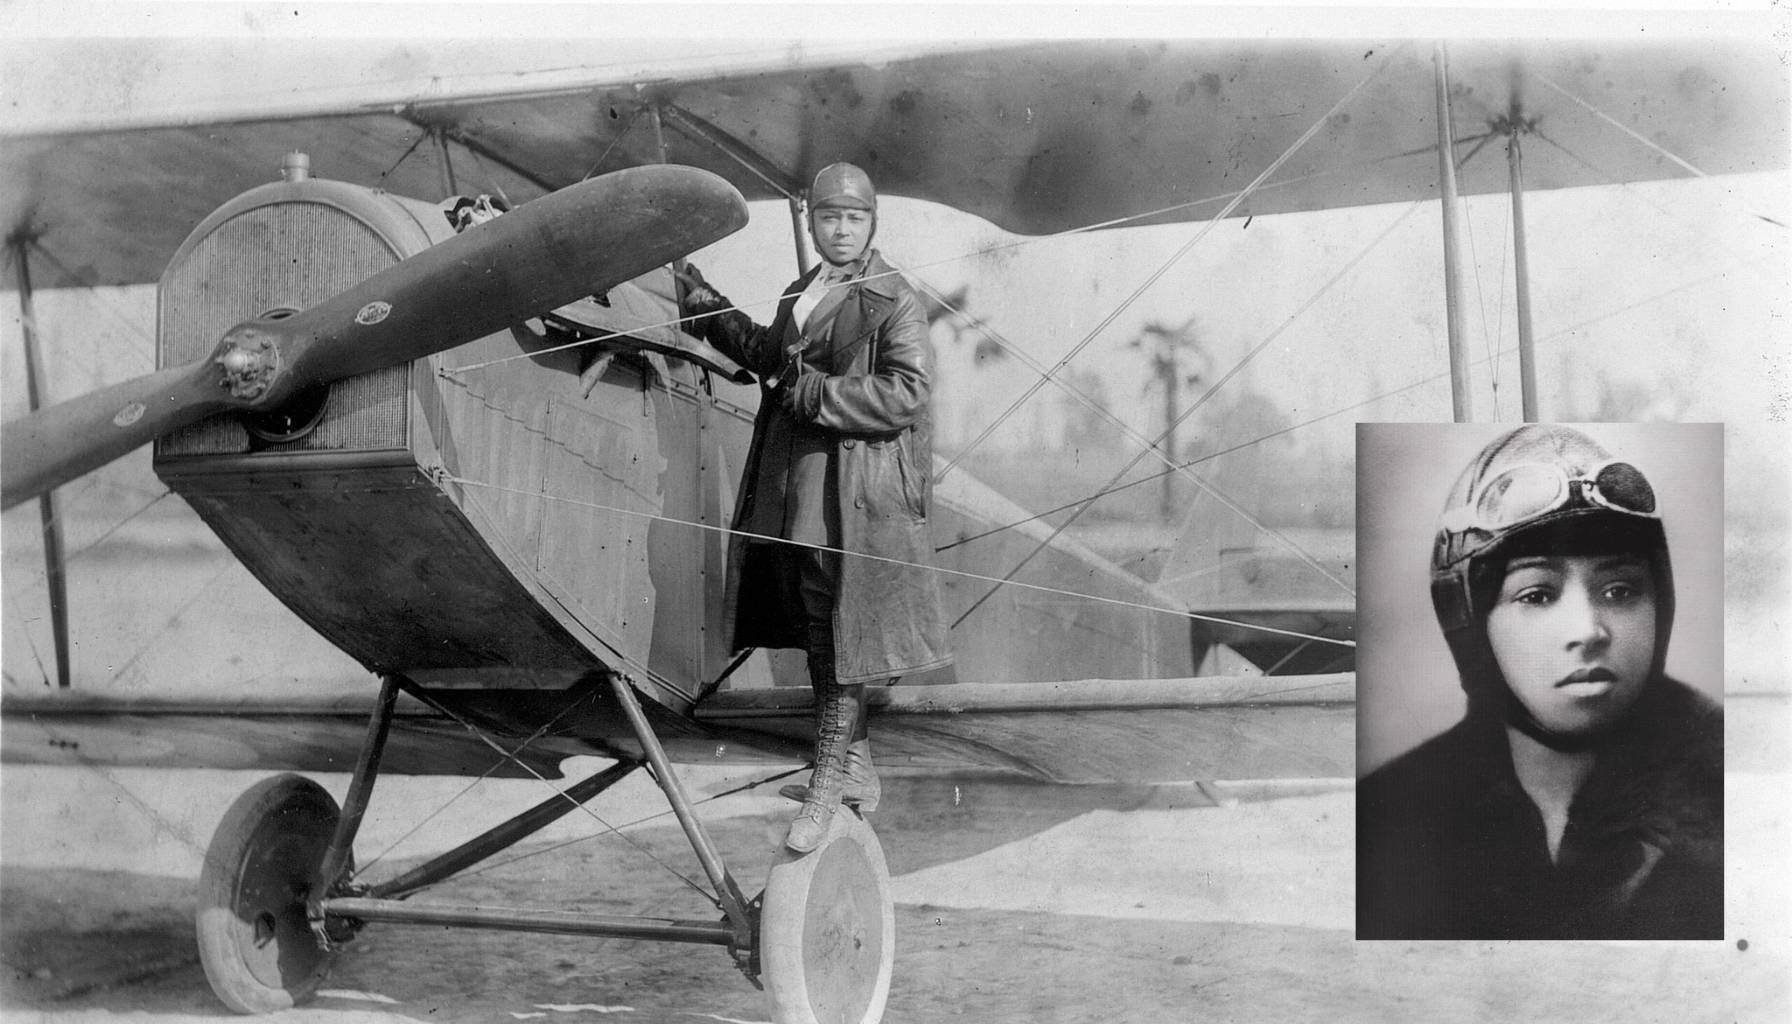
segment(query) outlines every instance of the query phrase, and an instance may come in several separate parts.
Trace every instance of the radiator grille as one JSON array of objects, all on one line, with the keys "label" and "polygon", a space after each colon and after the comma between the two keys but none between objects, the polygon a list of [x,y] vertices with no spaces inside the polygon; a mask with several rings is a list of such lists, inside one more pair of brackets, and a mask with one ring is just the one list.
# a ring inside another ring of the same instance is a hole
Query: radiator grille
[{"label": "radiator grille", "polygon": [[[226,331],[240,321],[280,308],[302,309],[330,297],[397,262],[399,256],[368,226],[336,207],[314,202],[280,202],[251,208],[221,224],[190,250],[185,260],[164,276],[160,312],[159,366],[185,363],[207,356]],[[406,447],[408,365],[400,365],[334,383],[325,416],[313,432],[295,441],[261,446],[270,451],[364,450]],[[250,435],[233,416],[218,416],[169,434],[157,443],[158,457],[244,453],[252,448]]]}]

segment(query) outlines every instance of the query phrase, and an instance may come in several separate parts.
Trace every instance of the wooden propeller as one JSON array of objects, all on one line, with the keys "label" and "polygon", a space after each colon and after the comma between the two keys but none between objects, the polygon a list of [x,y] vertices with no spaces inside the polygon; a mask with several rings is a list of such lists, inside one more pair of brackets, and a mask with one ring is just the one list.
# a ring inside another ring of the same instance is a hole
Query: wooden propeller
[{"label": "wooden propeller", "polygon": [[710,172],[676,165],[653,165],[615,172],[552,193],[418,253],[327,301],[284,319],[255,319],[229,329],[210,356],[109,387],[8,422],[0,436],[0,508],[10,508],[125,454],[160,435],[221,411],[273,409],[305,388],[416,359],[472,341],[591,293],[599,293],[734,232],[747,222],[744,200],[730,184]]}]

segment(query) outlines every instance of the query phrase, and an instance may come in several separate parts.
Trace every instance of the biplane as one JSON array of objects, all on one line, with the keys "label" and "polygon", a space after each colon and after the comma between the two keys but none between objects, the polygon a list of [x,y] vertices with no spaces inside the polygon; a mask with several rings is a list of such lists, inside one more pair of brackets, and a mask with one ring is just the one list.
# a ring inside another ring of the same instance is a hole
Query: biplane
[{"label": "biplane", "polygon": [[[85,685],[5,689],[3,755],[8,762],[248,767],[293,773],[354,770],[342,806],[299,773],[255,785],[229,810],[206,856],[196,931],[208,979],[233,1010],[262,1012],[307,999],[344,943],[369,924],[419,924],[610,936],[719,946],[769,992],[777,1021],[877,1021],[893,974],[894,925],[883,855],[862,816],[842,813],[821,850],[782,858],[752,899],[711,843],[674,765],[805,760],[810,699],[800,662],[720,646],[727,522],[757,395],[742,370],[683,330],[670,267],[782,203],[805,267],[801,186],[820,164],[844,159],[867,168],[883,194],[933,200],[1026,236],[1169,223],[1209,225],[1257,216],[1521,190],[1519,171],[1458,164],[1480,146],[1520,146],[1541,129],[1591,140],[1583,158],[1526,167],[1529,189],[1784,168],[1786,84],[1770,50],[1726,41],[1697,46],[1461,46],[1340,43],[1112,42],[803,52],[507,76],[266,111],[217,105],[197,117],[156,112],[11,131],[0,154],[0,200],[24,303],[35,253],[78,253],[88,284],[155,285],[157,372],[6,421],[3,504],[37,504],[51,579],[60,575],[55,487],[149,443],[155,471],[273,596],[378,681],[313,691],[123,694]],[[1103,559],[1057,526],[972,478],[958,452],[940,455],[931,521],[954,628],[955,668],[877,690],[871,720],[880,762],[929,768],[992,768],[1064,783],[1352,775],[1351,590],[1347,560],[1320,560],[1293,544],[1227,547],[1193,589],[1158,586]],[[643,767],[662,788],[711,883],[719,922],[452,906],[410,897],[531,836]],[[613,761],[497,827],[393,879],[355,872],[355,833],[379,774],[483,774],[550,779],[576,754]],[[1250,512],[1147,437],[1125,428],[1149,468],[1190,477],[1219,536]],[[450,215],[471,192],[502,195],[508,210],[459,230]]]}]

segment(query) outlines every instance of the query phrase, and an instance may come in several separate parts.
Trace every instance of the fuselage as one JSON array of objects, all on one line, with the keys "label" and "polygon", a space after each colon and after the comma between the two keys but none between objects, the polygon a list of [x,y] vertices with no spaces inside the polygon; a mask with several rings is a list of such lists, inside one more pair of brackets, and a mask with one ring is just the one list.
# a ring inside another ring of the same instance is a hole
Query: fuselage
[{"label": "fuselage", "polygon": [[[598,667],[625,672],[662,705],[684,711],[730,662],[723,608],[728,523],[759,393],[678,355],[671,276],[662,269],[612,290],[594,306],[617,337],[566,347],[575,337],[532,322],[413,363],[337,382],[322,399],[256,423],[220,416],[158,441],[155,467],[270,590],[320,633],[375,672],[400,672],[429,687],[560,690]],[[308,179],[261,186],[229,202],[197,227],[164,274],[159,292],[160,362],[197,359],[229,325],[273,312],[303,309],[454,233],[437,206],[338,182]],[[911,682],[1175,677],[1191,671],[1187,625],[1175,614],[1076,598],[1079,593],[1161,608],[1167,602],[1149,586],[1061,537],[1032,559],[1014,586],[1003,587],[953,631],[953,675]],[[949,612],[956,619],[1048,536],[1045,526],[1030,523],[948,550],[939,556]],[[942,480],[930,521],[937,546],[1027,515],[961,471]],[[803,683],[801,658],[770,653],[749,659],[728,680],[737,689]]]}]

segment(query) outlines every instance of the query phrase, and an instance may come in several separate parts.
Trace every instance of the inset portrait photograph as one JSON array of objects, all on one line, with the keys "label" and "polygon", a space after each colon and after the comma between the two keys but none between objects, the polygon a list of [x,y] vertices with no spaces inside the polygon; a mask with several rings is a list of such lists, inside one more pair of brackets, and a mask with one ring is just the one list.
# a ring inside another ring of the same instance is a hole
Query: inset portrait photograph
[{"label": "inset portrait photograph", "polygon": [[1721,424],[1362,424],[1357,434],[1359,578],[1357,860],[1358,939],[1716,939],[1723,928],[1723,755],[1722,676],[1723,432]]}]

